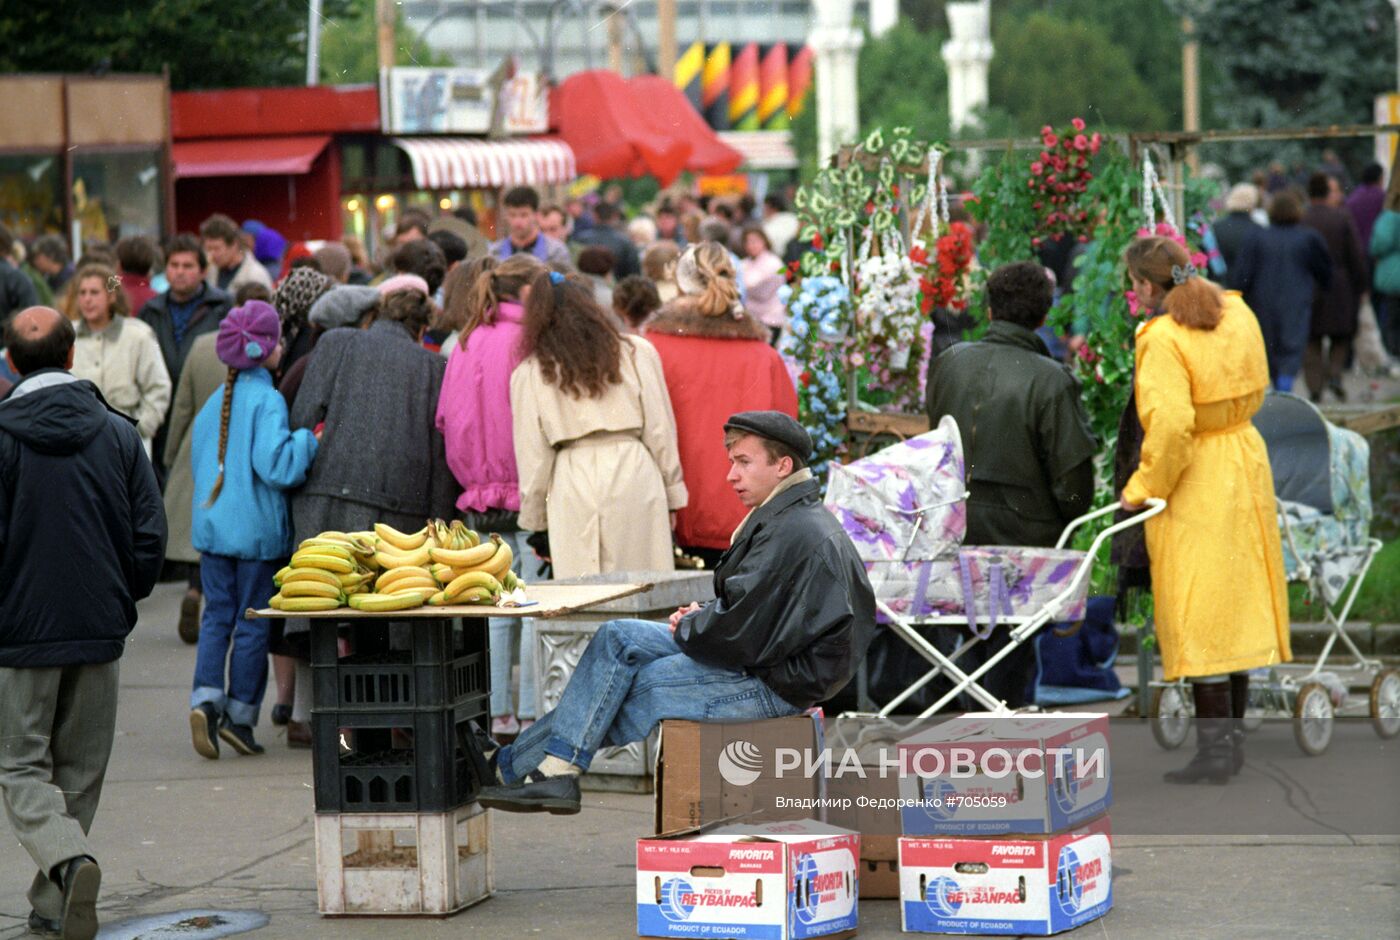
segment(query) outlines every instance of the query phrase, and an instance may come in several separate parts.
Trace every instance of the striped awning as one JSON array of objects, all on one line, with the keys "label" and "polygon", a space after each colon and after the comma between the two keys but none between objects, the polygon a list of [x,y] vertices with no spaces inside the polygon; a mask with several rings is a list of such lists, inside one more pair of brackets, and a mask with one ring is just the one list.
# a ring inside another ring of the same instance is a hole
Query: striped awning
[{"label": "striped awning", "polygon": [[573,151],[562,139],[546,137],[526,138],[515,140],[489,140],[473,138],[432,137],[404,138],[392,139],[409,156],[416,185],[426,190],[502,187],[572,182],[577,175]]}]

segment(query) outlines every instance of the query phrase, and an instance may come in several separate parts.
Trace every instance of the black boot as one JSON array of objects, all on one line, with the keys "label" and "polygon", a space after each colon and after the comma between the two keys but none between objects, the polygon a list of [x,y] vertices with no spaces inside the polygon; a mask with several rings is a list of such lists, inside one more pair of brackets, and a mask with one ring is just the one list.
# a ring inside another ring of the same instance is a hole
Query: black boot
[{"label": "black boot", "polygon": [[1245,741],[1244,718],[1248,702],[1249,686],[1249,674],[1245,672],[1237,672],[1230,675],[1230,693],[1232,724],[1231,738],[1233,747],[1232,760],[1232,774],[1238,774],[1245,764],[1244,745]]},{"label": "black boot", "polygon": [[1192,682],[1197,740],[1197,752],[1189,764],[1183,769],[1166,773],[1163,778],[1170,783],[1195,783],[1203,780],[1218,784],[1225,784],[1230,776],[1233,759],[1233,720],[1231,716],[1231,685],[1227,682],[1202,683]]}]

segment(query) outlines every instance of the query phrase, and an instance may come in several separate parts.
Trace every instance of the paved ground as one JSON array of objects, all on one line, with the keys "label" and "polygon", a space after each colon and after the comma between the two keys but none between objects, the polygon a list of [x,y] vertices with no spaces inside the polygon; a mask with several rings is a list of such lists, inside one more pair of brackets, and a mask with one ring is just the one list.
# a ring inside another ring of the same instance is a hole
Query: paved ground
[{"label": "paved ground", "polygon": [[[173,636],[179,585],[163,585],[141,608],[142,617],[124,661],[115,753],[93,837],[106,874],[101,911],[108,940],[211,934],[149,932],[133,922],[167,912],[207,910],[261,912],[268,924],[247,936],[260,938],[623,937],[634,935],[633,840],[651,830],[650,796],[590,793],[585,812],[572,820],[494,815],[496,896],[449,920],[321,919],[316,912],[309,754],[288,751],[268,727],[259,729],[270,749],[265,757],[206,761],[194,755],[187,740],[186,699],[193,654]],[[1114,723],[1116,911],[1078,933],[1105,937],[1400,937],[1400,739],[1382,744],[1365,724],[1342,724],[1327,757],[1309,760],[1296,751],[1288,725],[1267,725],[1251,740],[1251,763],[1237,784],[1224,788],[1169,788],[1156,783],[1157,773],[1185,758],[1154,749],[1141,726],[1127,720]],[[6,832],[0,839],[0,940],[22,936],[31,861]],[[895,937],[900,931],[895,901],[862,903],[863,937]]]}]

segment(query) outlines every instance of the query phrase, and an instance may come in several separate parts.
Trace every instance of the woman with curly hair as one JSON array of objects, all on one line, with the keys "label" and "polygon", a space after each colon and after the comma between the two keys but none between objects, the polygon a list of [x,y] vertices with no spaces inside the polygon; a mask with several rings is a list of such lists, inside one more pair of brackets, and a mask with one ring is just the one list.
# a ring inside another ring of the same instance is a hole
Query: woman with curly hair
[{"label": "woman with curly hair", "polygon": [[687,488],[682,480],[674,416],[656,349],[639,337],[621,335],[611,315],[594,302],[592,286],[586,279],[541,272],[534,277],[525,304],[522,361],[511,376],[510,396],[520,491],[520,527],[535,531],[548,530],[555,577],[564,578],[618,571],[671,569],[674,564],[670,530],[676,512],[687,504]]}]

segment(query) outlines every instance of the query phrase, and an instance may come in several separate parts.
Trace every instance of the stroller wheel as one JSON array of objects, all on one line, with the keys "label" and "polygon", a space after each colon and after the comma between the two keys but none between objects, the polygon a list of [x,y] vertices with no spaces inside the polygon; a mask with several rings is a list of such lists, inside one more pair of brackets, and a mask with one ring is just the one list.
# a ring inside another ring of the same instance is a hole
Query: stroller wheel
[{"label": "stroller wheel", "polygon": [[1330,742],[1334,726],[1334,713],[1330,692],[1320,683],[1310,682],[1299,688],[1294,707],[1294,726],[1295,738],[1301,750],[1309,756],[1318,756],[1325,752]]},{"label": "stroller wheel", "polygon": [[1162,749],[1172,750],[1181,746],[1188,737],[1192,719],[1191,705],[1182,685],[1178,683],[1154,687],[1149,707],[1149,718],[1153,737]]},{"label": "stroller wheel", "polygon": [[1387,669],[1378,673],[1373,682],[1370,693],[1370,713],[1373,726],[1377,734],[1384,739],[1390,739],[1400,732],[1400,670]]}]

